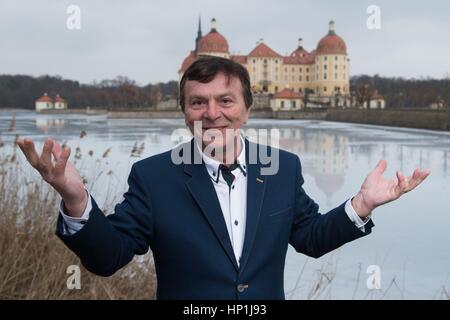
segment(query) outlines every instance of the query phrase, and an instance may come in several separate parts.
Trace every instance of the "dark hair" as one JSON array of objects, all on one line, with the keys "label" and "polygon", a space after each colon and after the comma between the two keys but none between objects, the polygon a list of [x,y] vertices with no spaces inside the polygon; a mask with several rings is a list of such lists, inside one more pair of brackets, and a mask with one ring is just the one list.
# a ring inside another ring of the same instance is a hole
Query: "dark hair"
[{"label": "dark hair", "polygon": [[241,83],[246,108],[249,109],[253,103],[253,98],[250,85],[250,79],[247,69],[240,64],[229,59],[218,57],[206,56],[200,58],[191,65],[184,73],[180,82],[180,106],[184,112],[185,101],[184,88],[187,80],[193,80],[203,83],[207,83],[213,80],[213,79],[217,74],[222,73],[228,77],[233,76],[239,79]]}]

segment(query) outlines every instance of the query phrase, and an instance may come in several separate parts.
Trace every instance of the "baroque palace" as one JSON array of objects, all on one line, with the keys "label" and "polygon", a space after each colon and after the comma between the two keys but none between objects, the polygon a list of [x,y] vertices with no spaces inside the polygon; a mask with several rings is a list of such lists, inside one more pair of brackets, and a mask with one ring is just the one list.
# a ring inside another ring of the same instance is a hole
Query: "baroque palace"
[{"label": "baroque palace", "polygon": [[180,78],[188,67],[197,59],[203,56],[218,56],[231,59],[245,66],[249,73],[253,91],[256,96],[266,96],[273,110],[297,110],[303,108],[306,101],[310,107],[319,106],[350,106],[349,78],[350,60],[347,54],[347,48],[343,39],[336,34],[333,20],[329,22],[328,32],[317,44],[316,48],[310,52],[303,47],[302,39],[298,39],[298,46],[288,55],[280,54],[268,46],[262,39],[256,43],[256,47],[246,55],[236,55],[230,54],[228,40],[217,30],[216,21],[213,17],[211,24],[211,30],[206,35],[202,35],[200,20],[199,21],[197,37],[195,41],[195,49],[191,51],[182,63],[179,73]]}]

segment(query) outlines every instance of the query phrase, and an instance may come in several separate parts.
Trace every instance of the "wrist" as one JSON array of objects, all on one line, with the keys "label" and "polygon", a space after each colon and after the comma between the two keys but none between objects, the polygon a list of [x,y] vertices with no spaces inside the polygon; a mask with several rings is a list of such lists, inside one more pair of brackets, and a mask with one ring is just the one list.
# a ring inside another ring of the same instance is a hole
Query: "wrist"
[{"label": "wrist", "polygon": [[358,216],[364,220],[365,219],[370,215],[373,209],[365,203],[363,195],[359,193],[354,197],[352,198],[351,203],[351,204]]},{"label": "wrist", "polygon": [[70,216],[79,218],[80,217],[81,217],[86,209],[88,201],[88,195],[85,189],[83,191],[80,196],[81,197],[62,197],[63,205],[66,210],[66,213]]}]

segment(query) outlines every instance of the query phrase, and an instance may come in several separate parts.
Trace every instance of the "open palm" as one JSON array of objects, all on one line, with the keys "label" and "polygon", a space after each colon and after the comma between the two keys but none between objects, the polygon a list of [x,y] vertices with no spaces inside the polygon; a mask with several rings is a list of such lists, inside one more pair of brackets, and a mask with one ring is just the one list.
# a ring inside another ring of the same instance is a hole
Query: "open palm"
[{"label": "open palm", "polygon": [[381,205],[397,199],[403,194],[412,190],[420,184],[431,173],[425,170],[415,169],[412,176],[405,177],[400,171],[396,171],[396,177],[392,179],[387,179],[382,176],[385,171],[388,163],[384,160],[380,160],[375,168],[366,178],[362,185],[359,193],[355,198],[355,206],[360,209],[355,208],[359,215],[363,216],[367,216],[372,210]]}]

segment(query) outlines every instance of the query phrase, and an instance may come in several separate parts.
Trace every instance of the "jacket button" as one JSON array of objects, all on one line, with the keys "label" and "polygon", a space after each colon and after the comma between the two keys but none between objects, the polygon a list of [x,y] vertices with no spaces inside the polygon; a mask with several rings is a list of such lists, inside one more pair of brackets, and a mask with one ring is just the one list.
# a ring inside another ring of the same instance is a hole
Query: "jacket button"
[{"label": "jacket button", "polygon": [[245,289],[249,288],[248,287],[248,285],[243,284],[239,284],[237,287],[237,291],[241,293],[245,291]]}]

